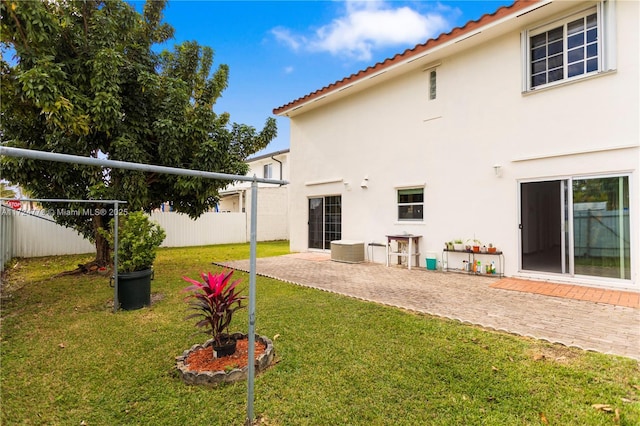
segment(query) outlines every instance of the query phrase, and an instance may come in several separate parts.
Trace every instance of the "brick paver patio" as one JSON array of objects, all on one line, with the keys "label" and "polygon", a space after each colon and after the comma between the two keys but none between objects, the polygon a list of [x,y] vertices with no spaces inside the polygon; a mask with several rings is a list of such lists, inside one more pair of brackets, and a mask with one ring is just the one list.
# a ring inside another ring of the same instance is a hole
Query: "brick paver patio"
[{"label": "brick paver patio", "polygon": [[[455,320],[501,331],[600,352],[625,356],[640,360],[640,310],[638,302],[640,294],[632,292],[618,292],[575,286],[554,284],[487,276],[476,276],[427,270],[419,268],[410,270],[373,263],[348,264],[331,261],[328,255],[319,253],[300,253],[274,257],[257,259],[257,273],[264,276],[357,298]],[[222,263],[221,265],[248,272],[249,260]]]},{"label": "brick paver patio", "polygon": [[623,306],[640,309],[640,293],[635,292],[614,290],[556,283],[543,282],[511,278],[504,278],[492,284],[490,287],[545,295],[559,297]]}]

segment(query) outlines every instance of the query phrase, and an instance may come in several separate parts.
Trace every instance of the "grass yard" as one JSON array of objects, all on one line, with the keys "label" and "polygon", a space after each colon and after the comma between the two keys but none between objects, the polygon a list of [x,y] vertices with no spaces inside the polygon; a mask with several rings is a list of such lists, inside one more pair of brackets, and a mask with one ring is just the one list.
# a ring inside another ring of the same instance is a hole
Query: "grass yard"
[{"label": "grass yard", "polygon": [[[255,379],[255,414],[267,425],[640,425],[640,363],[630,359],[581,351],[444,320],[259,277],[257,281],[257,333],[274,339],[278,363]],[[182,274],[195,278],[200,271],[217,270],[210,262],[249,258],[249,244],[159,250],[151,296],[158,300],[150,308],[112,313],[113,290],[105,276],[53,276],[89,258],[77,256],[20,259],[3,284],[1,317],[1,425],[243,425],[246,412],[246,382],[211,388],[185,386],[174,373],[175,357],[196,343],[207,340],[186,317]],[[258,257],[288,253],[288,242],[258,244]],[[247,331],[247,309],[236,314],[232,331]],[[248,274],[237,273],[248,289]]]}]

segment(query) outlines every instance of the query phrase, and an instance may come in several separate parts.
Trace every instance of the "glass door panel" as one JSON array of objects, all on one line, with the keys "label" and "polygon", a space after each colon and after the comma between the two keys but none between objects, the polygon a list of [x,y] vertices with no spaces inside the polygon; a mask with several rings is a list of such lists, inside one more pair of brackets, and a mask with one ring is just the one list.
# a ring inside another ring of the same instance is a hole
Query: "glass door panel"
[{"label": "glass door panel", "polygon": [[564,223],[563,189],[567,181],[549,181],[525,183],[521,183],[521,264],[523,270],[559,273],[563,273],[566,267],[565,240],[563,231]]},{"label": "glass door panel", "polygon": [[323,241],[324,227],[323,222],[324,200],[323,198],[309,198],[308,235],[308,248],[323,249]]},{"label": "glass door panel", "polygon": [[341,238],[341,196],[329,196],[325,198],[325,234],[324,249],[331,249],[330,245],[331,241],[340,240]]},{"label": "glass door panel", "polygon": [[574,266],[575,274],[584,275],[625,279],[629,279],[631,275],[629,204],[629,180],[627,176],[583,179],[573,179],[573,228],[574,250]]}]

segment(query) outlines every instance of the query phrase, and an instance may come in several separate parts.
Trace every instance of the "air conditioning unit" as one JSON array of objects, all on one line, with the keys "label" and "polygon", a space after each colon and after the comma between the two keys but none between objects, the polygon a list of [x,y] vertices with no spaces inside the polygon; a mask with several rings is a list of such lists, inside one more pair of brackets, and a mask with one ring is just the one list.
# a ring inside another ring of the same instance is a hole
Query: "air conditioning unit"
[{"label": "air conditioning unit", "polygon": [[334,261],[348,263],[359,263],[364,262],[364,242],[360,241],[346,240],[337,240],[331,242],[331,260]]}]

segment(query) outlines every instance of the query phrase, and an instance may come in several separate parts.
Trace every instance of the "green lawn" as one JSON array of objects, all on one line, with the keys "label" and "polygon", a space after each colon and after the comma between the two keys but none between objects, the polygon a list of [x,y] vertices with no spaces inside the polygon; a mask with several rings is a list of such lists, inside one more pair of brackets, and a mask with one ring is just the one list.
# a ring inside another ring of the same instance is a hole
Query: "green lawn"
[{"label": "green lawn", "polygon": [[[638,361],[576,350],[470,326],[259,277],[257,281],[257,333],[274,338],[278,363],[255,379],[255,412],[265,425],[640,425],[640,371]],[[246,382],[211,389],[184,385],[174,373],[175,357],[194,344],[207,340],[184,318],[187,314],[181,275],[196,277],[200,271],[217,270],[210,262],[248,258],[249,246],[245,244],[160,250],[151,291],[157,301],[151,308],[113,313],[110,304],[113,294],[107,278],[98,276],[51,277],[88,258],[79,256],[20,259],[9,275],[2,293],[1,362],[1,424],[100,425],[242,425],[246,414]],[[289,251],[287,242],[259,243],[258,256],[280,255]],[[233,330],[247,331],[247,309],[236,315]],[[248,274],[236,272],[248,288]],[[594,408],[594,404],[607,404],[610,411]]]}]

